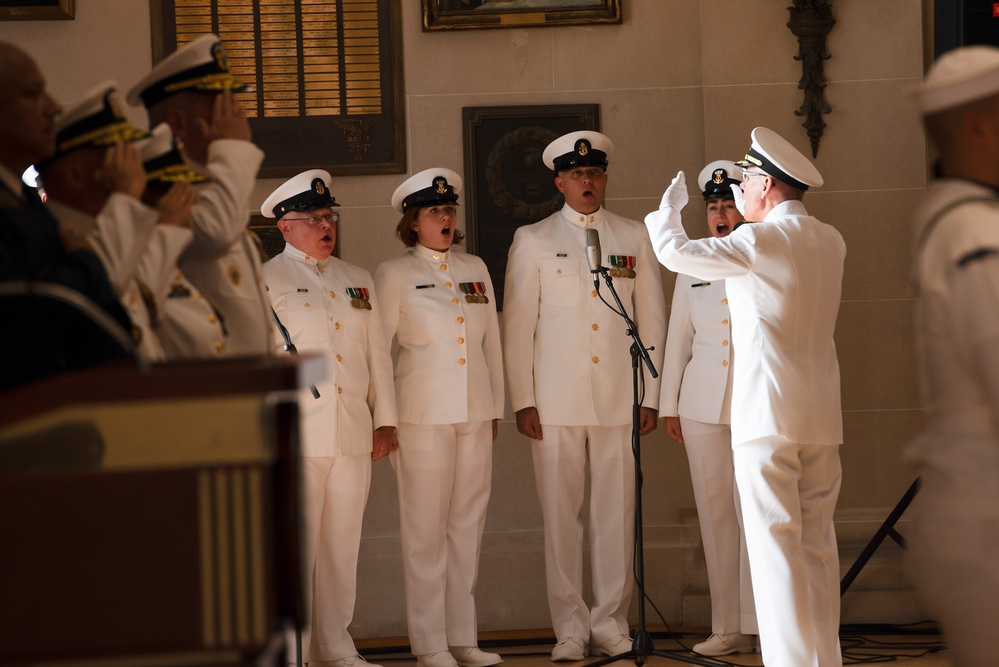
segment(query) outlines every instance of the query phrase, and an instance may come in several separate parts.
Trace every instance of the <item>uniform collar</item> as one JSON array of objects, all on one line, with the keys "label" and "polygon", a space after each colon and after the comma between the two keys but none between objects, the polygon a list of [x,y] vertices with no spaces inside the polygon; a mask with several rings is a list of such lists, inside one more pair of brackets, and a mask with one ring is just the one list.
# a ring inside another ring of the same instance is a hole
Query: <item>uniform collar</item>
[{"label": "uniform collar", "polygon": [[419,243],[417,243],[413,248],[414,253],[421,257],[431,261],[447,260],[450,254],[450,250],[444,251],[433,250]]},{"label": "uniform collar", "polygon": [[584,214],[576,211],[566,203],[561,210],[562,217],[571,224],[581,228],[585,228],[600,224],[604,219],[604,208],[600,208],[592,214]]},{"label": "uniform collar", "polygon": [[324,260],[321,260],[304,252],[291,244],[286,242],[284,253],[294,260],[303,262],[313,266],[324,266],[333,256],[332,254]]},{"label": "uniform collar", "polygon": [[801,201],[792,199],[783,201],[770,210],[764,218],[764,221],[770,221],[789,216],[808,216],[807,211]]}]

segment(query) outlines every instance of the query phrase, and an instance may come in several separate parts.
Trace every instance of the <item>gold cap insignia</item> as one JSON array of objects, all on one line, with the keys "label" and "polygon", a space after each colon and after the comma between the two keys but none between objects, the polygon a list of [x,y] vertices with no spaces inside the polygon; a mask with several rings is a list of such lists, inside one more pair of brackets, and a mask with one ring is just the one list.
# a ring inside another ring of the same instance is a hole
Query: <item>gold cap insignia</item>
[{"label": "gold cap insignia", "polygon": [[584,140],[579,143],[577,151],[578,155],[584,156],[588,154],[590,148],[588,143]]},{"label": "gold cap insignia", "polygon": [[319,195],[323,195],[325,192],[325,187],[324,182],[320,179],[314,179],[314,191]]},{"label": "gold cap insignia", "polygon": [[726,173],[723,169],[715,169],[712,175],[712,182],[716,184],[722,184],[725,179]]},{"label": "gold cap insignia", "polygon": [[215,59],[219,67],[223,71],[228,71],[227,58],[225,48],[223,42],[216,42],[212,47],[212,55]]},{"label": "gold cap insignia", "polygon": [[443,195],[447,193],[447,183],[446,179],[442,178],[437,178],[433,181],[436,187],[436,192]]}]

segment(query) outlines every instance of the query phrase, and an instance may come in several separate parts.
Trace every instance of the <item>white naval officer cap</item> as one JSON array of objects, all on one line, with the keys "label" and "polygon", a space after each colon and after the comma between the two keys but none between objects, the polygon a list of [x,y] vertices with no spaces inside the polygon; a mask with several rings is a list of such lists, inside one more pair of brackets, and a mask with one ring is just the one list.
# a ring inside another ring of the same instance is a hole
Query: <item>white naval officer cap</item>
[{"label": "white naval officer cap", "polygon": [[994,95],[999,94],[999,48],[985,45],[973,45],[952,50],[940,56],[926,74],[923,82],[915,91],[923,115],[929,115]]},{"label": "white naval officer cap", "polygon": [[740,169],[732,160],[715,160],[704,167],[698,175],[697,185],[702,188],[702,194],[705,201],[716,199],[735,199],[731,186],[734,185],[739,186],[741,182]]},{"label": "white naval officer cap", "polygon": [[251,92],[253,88],[237,80],[230,74],[224,45],[215,34],[206,34],[185,45],[159,63],[129,91],[126,99],[130,105],[149,107],[173,94],[188,90],[218,92],[229,90],[236,92]]},{"label": "white naval officer cap", "polygon": [[327,171],[319,169],[313,169],[301,173],[286,181],[272,192],[261,205],[261,216],[279,219],[289,212],[306,212],[324,208],[339,206],[329,189],[331,177]]},{"label": "white naval officer cap", "polygon": [[208,180],[207,176],[191,168],[189,164],[181,141],[173,135],[171,128],[167,123],[161,123],[152,129],[148,137],[136,142],[147,176],[147,183],[166,186],[179,182],[201,183]]},{"label": "white naval officer cap", "polygon": [[603,134],[595,131],[584,130],[566,134],[549,143],[543,153],[543,161],[548,168],[558,172],[569,170],[577,167],[594,165],[599,166],[606,170],[608,161],[614,150],[614,145],[610,138]]},{"label": "white naval officer cap", "polygon": [[785,139],[772,130],[764,127],[757,127],[751,133],[752,143],[749,151],[742,160],[734,162],[740,167],[756,166],[775,178],[799,190],[807,190],[810,186],[821,187],[824,181],[815,166],[800,152]]},{"label": "white naval officer cap", "polygon": [[46,162],[50,162],[76,148],[87,146],[98,147],[106,147],[122,142],[131,142],[149,135],[146,131],[131,124],[124,114],[119,100],[117,83],[109,80],[97,85],[88,91],[81,100],[70,106],[57,120],[55,125],[56,137],[56,152]]},{"label": "white naval officer cap", "polygon": [[460,193],[462,189],[462,179],[455,171],[445,168],[436,167],[424,170],[410,177],[396,188],[392,196],[392,206],[398,212],[402,213],[414,207],[420,208],[437,205],[446,204],[456,205]]}]

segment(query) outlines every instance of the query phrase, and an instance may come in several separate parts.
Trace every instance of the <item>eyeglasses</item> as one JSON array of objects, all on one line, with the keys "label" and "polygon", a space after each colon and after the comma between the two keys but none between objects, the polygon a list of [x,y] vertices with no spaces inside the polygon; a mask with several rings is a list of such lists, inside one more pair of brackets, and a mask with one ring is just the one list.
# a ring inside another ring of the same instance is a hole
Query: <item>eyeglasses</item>
[{"label": "eyeglasses", "polygon": [[339,214],[332,212],[326,214],[309,216],[298,218],[288,218],[292,221],[299,221],[303,222],[309,226],[317,226],[324,223],[332,225],[339,223]]},{"label": "eyeglasses", "polygon": [[584,178],[592,181],[600,178],[605,173],[604,169],[597,167],[579,167],[563,173],[565,178],[575,181],[583,180]]},{"label": "eyeglasses", "polygon": [[760,172],[750,171],[746,169],[742,169],[742,181],[744,182],[748,181],[750,176],[768,176],[768,174],[764,172]]}]

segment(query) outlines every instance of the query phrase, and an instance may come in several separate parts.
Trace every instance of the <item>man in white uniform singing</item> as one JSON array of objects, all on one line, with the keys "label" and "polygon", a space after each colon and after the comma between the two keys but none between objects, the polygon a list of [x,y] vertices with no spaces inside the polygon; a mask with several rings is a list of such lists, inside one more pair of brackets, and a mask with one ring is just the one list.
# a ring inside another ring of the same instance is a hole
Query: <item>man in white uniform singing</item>
[{"label": "man in white uniform singing", "polygon": [[[597,230],[604,255],[600,259],[610,265],[616,292],[638,327],[644,343],[657,347],[649,353],[655,367],[661,370],[666,319],[660,271],[643,225],[616,215],[602,208],[607,180],[606,167],[614,146],[607,136],[593,131],[569,133],[550,143],[542,155],[546,165],[557,173],[555,183],[566,199],[563,208],[543,221],[517,229],[510,250],[504,290],[504,356],[511,398],[519,431],[531,439],[536,482],[544,519],[548,601],[557,643],[552,653],[552,661],[582,661],[590,644],[595,655],[615,655],[631,649],[627,615],[633,591],[635,474],[631,440],[633,399],[630,344],[622,319],[602,302],[587,267],[587,230]],[[582,581],[583,501],[588,463],[590,487],[589,531],[593,609],[584,602]],[[656,427],[660,380],[645,376],[640,431],[644,435]]]},{"label": "man in white uniform singing", "polygon": [[833,336],[840,301],[845,245],[839,232],[808,214],[801,201],[806,189],[824,183],[816,167],[788,142],[768,128],[755,128],[751,148],[743,161],[743,187],[732,186],[738,202],[743,199],[747,223],[725,238],[690,240],[682,228],[679,211],[688,202],[684,174],[680,171],[665,192],[660,208],[645,218],[657,256],[667,268],[706,280],[726,279],[735,356],[731,418],[733,461],[740,496],[764,661],[771,667],[826,667],[842,665],[839,643],[839,570],[833,515],[841,483],[839,452],[842,436],[839,370]]},{"label": "man in white uniform singing", "polygon": [[331,256],[336,242],[336,203],[329,190],[330,175],[324,170],[308,170],[283,183],[262,203],[261,214],[274,218],[287,243],[283,252],[264,264],[264,275],[273,307],[298,352],[321,352],[327,356],[327,376],[315,386],[317,396],[305,390],[300,397],[304,489],[306,602],[311,625],[302,632],[303,661],[314,667],[350,667],[364,664],[348,632],[356,597],[356,574],[363,515],[371,479],[371,463],[398,446],[395,433],[396,413],[392,363],[370,272]]}]

